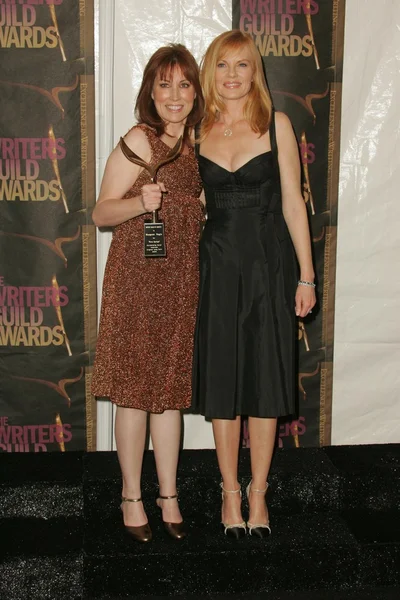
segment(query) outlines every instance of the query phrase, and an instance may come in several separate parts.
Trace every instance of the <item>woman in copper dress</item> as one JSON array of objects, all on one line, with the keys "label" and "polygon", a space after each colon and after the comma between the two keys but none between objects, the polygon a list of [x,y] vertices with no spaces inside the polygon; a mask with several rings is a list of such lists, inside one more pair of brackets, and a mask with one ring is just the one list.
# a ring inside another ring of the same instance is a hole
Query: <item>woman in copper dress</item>
[{"label": "woman in copper dress", "polygon": [[[181,430],[181,410],[190,407],[192,346],[198,288],[198,243],[204,208],[200,200],[201,184],[191,138],[195,126],[202,117],[203,101],[196,61],[185,47],[177,44],[161,48],[152,56],[146,67],[136,104],[137,126],[133,127],[124,138],[126,145],[147,163],[154,164],[165,158],[179,138],[183,135],[183,148],[179,157],[159,169],[156,183],[152,183],[149,172],[128,160],[121,150],[121,145],[116,147],[108,159],[93,217],[96,226],[113,226],[114,230],[104,278],[101,315],[92,388],[96,397],[108,397],[116,406],[115,435],[123,482],[121,508],[126,529],[137,541],[148,542],[152,535],[141,497],[141,474],[148,413],[150,413],[150,433],[154,450],[159,486],[158,504],[166,530],[175,539],[184,538],[185,530],[177,499],[176,476]],[[163,258],[144,258],[144,223],[157,208],[165,226],[167,256]]]},{"label": "woman in copper dress", "polygon": [[[222,480],[222,520],[225,534],[238,538],[246,533],[263,538],[270,534],[269,518],[264,499],[276,432],[277,417],[294,413],[295,383],[294,356],[295,318],[306,316],[315,304],[314,277],[307,214],[300,186],[300,167],[297,143],[289,120],[284,113],[274,113],[264,77],[261,58],[250,35],[231,30],[217,37],[206,52],[201,75],[206,106],[200,134],[199,164],[204,186],[208,219],[200,242],[200,293],[195,345],[193,407],[212,420],[217,454]],[[248,416],[252,479],[247,487],[250,514],[246,525],[242,515],[240,486],[238,482],[238,455],[242,415]],[[296,257],[300,270],[298,279]]]}]

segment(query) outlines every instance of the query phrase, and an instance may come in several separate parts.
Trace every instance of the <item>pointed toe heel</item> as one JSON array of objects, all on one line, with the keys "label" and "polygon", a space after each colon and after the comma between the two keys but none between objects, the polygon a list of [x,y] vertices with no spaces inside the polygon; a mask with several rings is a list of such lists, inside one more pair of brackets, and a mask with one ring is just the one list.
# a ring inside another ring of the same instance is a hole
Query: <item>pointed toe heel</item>
[{"label": "pointed toe heel", "polygon": [[[269,523],[269,521],[265,523],[259,523],[253,524],[248,521],[247,523],[248,531],[249,535],[256,537],[260,539],[264,539],[268,538],[271,534],[271,529]],[[262,490],[253,488],[251,486],[251,480],[246,489],[247,500],[249,500],[250,493],[266,494],[268,487],[268,483],[266,483],[266,487]]]},{"label": "pointed toe heel", "polygon": [[[223,531],[226,536],[236,540],[242,539],[246,534],[247,530],[246,529],[246,524],[243,520],[241,523],[229,524],[223,522],[221,523]],[[222,481],[220,485],[222,492],[222,504],[224,501],[224,494],[232,494],[239,493],[241,498],[242,496],[241,489],[233,490],[228,490],[224,489]]]},{"label": "pointed toe heel", "polygon": [[269,525],[265,524],[254,524],[254,525],[249,522],[247,524],[249,535],[254,536],[252,537],[257,537],[260,539],[264,539],[270,536],[271,534],[271,529]]},{"label": "pointed toe heel", "polygon": [[222,522],[221,525],[223,531],[226,536],[233,539],[238,540],[239,540],[245,537],[246,533],[246,526],[245,522],[239,524],[231,525],[226,525],[226,524]]},{"label": "pointed toe heel", "polygon": [[176,540],[180,540],[184,539],[187,535],[187,532],[186,527],[183,521],[180,523],[173,523],[163,522],[166,531],[170,537]]},{"label": "pointed toe heel", "polygon": [[[130,526],[124,525],[125,530],[128,535],[134,540],[140,543],[149,543],[152,539],[152,531],[148,522],[146,524],[139,526]],[[128,502],[132,502],[136,503],[138,502],[142,502],[142,498],[133,499],[122,497],[121,508],[121,512],[124,503]]]},{"label": "pointed toe heel", "polygon": [[152,541],[152,532],[150,527],[148,523],[142,526],[134,526],[125,526],[125,530],[129,535],[131,537],[136,541],[142,543],[146,543]]},{"label": "pointed toe heel", "polygon": [[[164,529],[171,538],[178,541],[184,539],[187,535],[187,530],[184,521],[178,522],[180,523],[167,522],[163,520]],[[167,500],[174,499],[178,498],[178,494],[170,496],[163,496],[159,495],[156,501],[157,506],[162,510],[162,506],[159,502],[159,500]]]}]

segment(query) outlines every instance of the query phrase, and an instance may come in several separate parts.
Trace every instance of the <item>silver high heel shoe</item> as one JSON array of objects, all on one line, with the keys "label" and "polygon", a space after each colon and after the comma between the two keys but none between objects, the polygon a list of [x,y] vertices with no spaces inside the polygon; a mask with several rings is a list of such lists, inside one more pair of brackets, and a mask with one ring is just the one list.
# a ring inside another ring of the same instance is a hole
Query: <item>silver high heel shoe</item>
[{"label": "silver high heel shoe", "polygon": [[[271,533],[271,529],[269,523],[269,519],[267,523],[261,523],[253,524],[248,521],[247,524],[249,534],[262,539],[267,538]],[[268,484],[266,481],[266,486],[263,490],[252,488],[251,485],[252,481],[250,481],[246,489],[246,494],[249,501],[250,493],[254,493],[265,494],[268,488]]]},{"label": "silver high heel shoe", "polygon": [[[246,534],[246,524],[243,520],[241,523],[231,524],[227,524],[222,521],[222,526],[224,530],[224,534],[237,540],[243,538]],[[220,483],[222,499],[222,504],[224,501],[224,494],[234,494],[239,493],[242,498],[242,493],[240,488],[236,490],[226,490],[223,486],[223,482]]]}]

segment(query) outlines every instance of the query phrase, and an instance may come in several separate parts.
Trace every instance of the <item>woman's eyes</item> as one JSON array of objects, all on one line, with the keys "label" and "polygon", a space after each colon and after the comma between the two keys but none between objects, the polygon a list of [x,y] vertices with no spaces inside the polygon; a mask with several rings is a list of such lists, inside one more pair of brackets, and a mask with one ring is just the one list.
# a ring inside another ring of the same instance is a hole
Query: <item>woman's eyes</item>
[{"label": "woman's eyes", "polygon": [[[161,88],[166,88],[171,87],[171,84],[168,82],[160,82],[160,84],[159,84]],[[182,82],[180,85],[181,88],[189,88],[191,87],[191,83],[189,82]]]},{"label": "woman's eyes", "polygon": [[[220,63],[217,63],[217,67],[220,68],[227,66],[226,63],[222,62],[218,62]],[[248,67],[248,63],[244,62],[241,62],[240,64],[239,62],[237,66],[242,67]]]}]

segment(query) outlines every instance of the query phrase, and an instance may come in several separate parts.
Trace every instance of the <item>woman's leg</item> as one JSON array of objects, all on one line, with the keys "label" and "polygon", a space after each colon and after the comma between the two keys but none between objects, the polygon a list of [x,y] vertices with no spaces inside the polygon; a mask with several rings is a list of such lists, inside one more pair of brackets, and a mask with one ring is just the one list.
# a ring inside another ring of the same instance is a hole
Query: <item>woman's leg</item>
[{"label": "woman's leg", "polygon": [[[235,420],[221,419],[213,419],[212,423],[218,462],[223,484],[223,489],[231,491],[237,490],[241,487],[238,482],[238,459],[241,425],[241,419],[239,415]],[[222,522],[226,524],[240,524],[243,520],[241,510],[241,502],[240,493],[235,494],[224,494],[224,501],[222,507]]]},{"label": "woman's leg", "polygon": [[[115,433],[117,448],[117,452],[122,474],[123,485],[122,490],[122,496],[131,499],[137,499],[141,497],[141,476],[143,456],[146,435],[147,415],[145,411],[117,406],[115,424]],[[128,501],[122,505],[123,510],[124,524],[128,526],[140,526],[146,524],[148,520],[142,502],[133,503]]]},{"label": "woman's leg", "polygon": [[[151,413],[150,418],[150,431],[154,452],[159,485],[159,494],[162,496],[172,496],[177,493],[176,480],[177,466],[180,446],[181,424],[182,417],[179,410],[167,410],[160,414]],[[179,508],[177,499],[160,500],[160,505],[162,508],[164,522],[181,523],[182,517]]]},{"label": "woman's leg", "polygon": [[[277,418],[263,418],[249,417],[248,422],[248,426],[250,442],[251,465],[252,479],[251,488],[262,490],[266,489],[266,483],[270,468],[275,441]],[[265,501],[265,495],[258,493],[250,493],[249,504],[250,509],[249,522],[256,524],[266,523],[268,520],[268,513]]]}]

